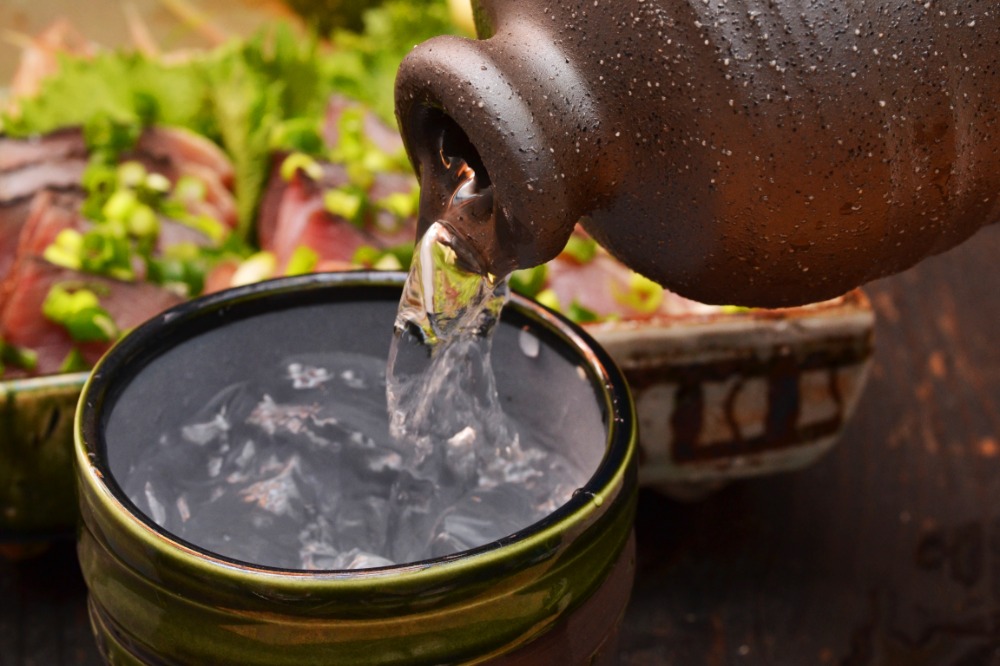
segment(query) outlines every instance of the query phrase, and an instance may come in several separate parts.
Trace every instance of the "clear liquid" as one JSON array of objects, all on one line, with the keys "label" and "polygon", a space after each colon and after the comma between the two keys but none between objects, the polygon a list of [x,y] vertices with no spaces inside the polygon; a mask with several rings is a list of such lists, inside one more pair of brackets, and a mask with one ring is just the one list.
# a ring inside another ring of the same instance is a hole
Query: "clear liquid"
[{"label": "clear liquid", "polygon": [[[506,276],[491,275],[471,245],[451,228],[473,209],[481,212],[492,207],[492,187],[477,180],[476,171],[462,158],[450,156],[444,141],[439,152],[446,178],[429,186],[451,194],[439,220],[432,222],[418,240],[397,313],[387,372],[387,400],[390,418],[390,433],[404,454],[403,469],[391,496],[391,514],[399,521],[394,527],[399,549],[457,550],[481,543],[472,524],[446,516],[442,521],[434,507],[449,505],[468,493],[490,493],[488,500],[510,525],[527,526],[567,499],[572,489],[584,483],[585,477],[569,480],[546,470],[546,454],[534,447],[524,448],[517,425],[508,417],[501,404],[491,361],[493,335],[509,295]],[[517,488],[529,483],[544,489],[544,495],[527,501]]]},{"label": "clear liquid", "polygon": [[[128,498],[159,526],[195,545],[236,560],[285,569],[352,569],[417,561],[462,551],[502,538],[542,518],[567,499],[586,476],[580,467],[552,448],[551,432],[506,442],[505,446],[484,446],[462,429],[443,440],[432,434],[427,455],[416,461],[409,440],[392,437],[387,413],[384,357],[337,352],[290,357],[278,365],[250,372],[250,379],[223,388],[201,411],[138,452],[123,485]],[[506,449],[503,465],[493,449]]]},{"label": "clear liquid", "polygon": [[[506,280],[482,274],[473,255],[442,223],[434,224],[422,235],[397,313],[389,357],[352,351],[297,354],[274,364],[256,364],[252,347],[335,348],[365,344],[360,336],[378,336],[381,329],[368,327],[347,317],[333,318],[314,343],[308,336],[317,315],[299,311],[269,313],[198,337],[198,345],[180,345],[145,368],[115,405],[107,439],[121,443],[111,463],[129,499],[156,524],[198,547],[243,562],[288,569],[355,569],[418,561],[471,549],[511,535],[551,513],[584,484],[603,450],[603,428],[586,375],[527,330],[518,331],[516,344],[505,343],[503,366],[512,369],[516,389],[501,396],[490,358],[500,315],[508,296]],[[178,368],[202,368],[195,378],[201,387],[210,380],[204,369],[236,350],[238,357],[220,368],[239,368],[239,380],[224,384],[194,416],[180,410],[193,391],[177,385]],[[182,403],[154,444],[133,419],[150,405]],[[455,189],[452,210],[481,203],[467,182]],[[559,381],[562,393],[553,399],[539,383]],[[517,406],[521,420],[511,418],[504,405]]]},{"label": "clear liquid", "polygon": [[434,223],[419,242],[397,315],[387,374],[387,399],[390,417],[390,432],[405,455],[404,466],[392,497],[393,512],[399,519],[397,548],[404,549],[420,548],[423,541],[436,553],[482,544],[470,522],[449,516],[437,527],[438,512],[428,507],[449,505],[468,493],[486,493],[492,509],[504,516],[504,523],[523,527],[540,518],[546,509],[564,503],[572,489],[567,486],[547,490],[548,497],[537,497],[528,502],[516,492],[517,484],[567,480],[548,476],[545,453],[537,448],[522,448],[520,432],[501,407],[491,363],[492,336],[508,296],[507,281],[466,268],[468,255],[444,223]]}]

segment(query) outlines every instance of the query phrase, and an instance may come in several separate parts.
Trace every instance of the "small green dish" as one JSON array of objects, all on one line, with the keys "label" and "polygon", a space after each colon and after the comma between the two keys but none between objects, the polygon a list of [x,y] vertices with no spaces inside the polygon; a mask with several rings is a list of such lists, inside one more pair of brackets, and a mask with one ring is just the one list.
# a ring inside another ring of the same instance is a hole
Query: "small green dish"
[{"label": "small green dish", "polygon": [[[296,308],[330,308],[332,320],[349,321],[351,308],[376,303],[387,315],[377,326],[359,325],[348,340],[331,335],[330,345],[353,344],[352,339],[388,337],[404,276],[384,273],[335,273],[287,278],[238,288],[186,303],[141,326],[116,345],[96,367],[84,389],[77,413],[75,448],[82,520],[79,541],[80,564],[89,590],[91,619],[102,655],[111,664],[230,664],[244,666],[320,664],[594,664],[613,663],[617,630],[630,594],[634,569],[633,521],[637,486],[635,417],[626,383],[608,355],[577,327],[527,300],[514,297],[494,342],[494,367],[502,366],[508,380],[498,376],[502,400],[529,424],[565,434],[560,451],[592,459],[593,476],[570,500],[540,521],[495,542],[454,555],[407,564],[360,570],[307,571],[269,568],[222,557],[173,536],[141,513],[122,491],[114,474],[116,445],[128,451],[152,429],[135,426],[136,436],[112,441],[108,424],[116,404],[128,405],[129,383],[140,374],[178,367],[178,350],[192,348],[228,368],[260,360],[244,358],[242,332],[281,331],[277,353],[299,354]],[[518,354],[519,332],[527,328],[547,348],[569,360],[563,374],[532,377],[530,353]],[[156,406],[186,400],[197,402],[199,364],[189,364],[186,384],[144,381],[143,398]],[[564,407],[569,397],[589,400],[593,422]],[[225,343],[212,348],[211,335],[225,325]],[[283,317],[287,325],[269,329],[271,316]]]},{"label": "small green dish", "polygon": [[0,545],[4,546],[4,552],[22,546],[28,546],[71,534],[78,514],[75,493],[72,447],[74,412],[88,373],[75,373],[43,377],[9,380],[0,382]]}]

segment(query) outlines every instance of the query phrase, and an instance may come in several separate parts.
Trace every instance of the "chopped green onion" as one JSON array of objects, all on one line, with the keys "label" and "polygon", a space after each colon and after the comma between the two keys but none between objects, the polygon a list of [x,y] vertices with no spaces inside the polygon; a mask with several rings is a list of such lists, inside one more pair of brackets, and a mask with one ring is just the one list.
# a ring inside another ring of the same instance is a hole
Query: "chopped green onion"
[{"label": "chopped green onion", "polygon": [[365,200],[364,195],[352,187],[331,189],[324,193],[323,201],[325,209],[332,214],[340,217],[356,225],[360,225],[363,221],[362,216]]},{"label": "chopped green onion", "polygon": [[81,254],[81,270],[94,274],[107,275],[120,280],[129,281],[134,280],[135,275],[131,260],[131,249],[123,227],[119,225],[108,224],[91,229],[83,235],[83,248]]},{"label": "chopped green onion", "polygon": [[118,175],[116,169],[106,164],[96,161],[90,161],[85,169],[81,182],[84,188],[92,195],[108,195],[115,190],[118,180]]},{"label": "chopped green onion", "polygon": [[403,266],[397,257],[393,254],[389,252],[385,252],[373,266],[373,269],[385,271],[397,271],[403,269]]},{"label": "chopped green onion", "polygon": [[174,195],[178,200],[186,202],[199,202],[204,200],[206,196],[206,186],[203,181],[190,175],[186,175],[179,178],[174,187]]},{"label": "chopped green onion", "polygon": [[372,267],[381,257],[383,253],[382,250],[370,245],[362,245],[354,253],[351,263],[365,267]]},{"label": "chopped green onion", "polygon": [[597,252],[597,243],[591,238],[573,234],[570,237],[563,251],[563,253],[579,264],[586,264],[593,260]]},{"label": "chopped green onion", "polygon": [[156,214],[151,207],[144,204],[138,204],[125,222],[129,234],[137,238],[155,238],[159,233],[159,221]]},{"label": "chopped green onion", "polygon": [[388,154],[370,144],[362,155],[360,163],[367,171],[371,173],[394,170],[395,164],[395,160]]},{"label": "chopped green onion", "polygon": [[74,347],[69,352],[61,364],[59,369],[59,373],[81,372],[89,369],[89,366],[79,349]]},{"label": "chopped green onion", "polygon": [[58,234],[55,239],[43,252],[43,259],[55,265],[74,270],[78,270],[82,267],[83,235],[75,229],[63,229]]},{"label": "chopped green onion", "polygon": [[122,187],[132,189],[138,188],[145,180],[147,176],[147,171],[145,167],[142,163],[134,161],[128,161],[120,164],[117,168],[117,183]]},{"label": "chopped green onion", "polygon": [[43,312],[46,316],[59,321],[66,319],[78,311],[99,307],[99,298],[93,291],[83,288],[71,291],[60,285],[54,285],[50,291],[43,306]]},{"label": "chopped green onion", "polygon": [[323,174],[322,168],[317,161],[310,156],[300,152],[292,154],[285,158],[280,168],[280,174],[283,180],[287,181],[291,181],[297,172],[301,170],[304,174],[313,180],[319,180]]},{"label": "chopped green onion", "polygon": [[162,195],[168,193],[171,189],[171,184],[169,179],[165,176],[159,173],[149,173],[146,177],[142,184],[146,188]]},{"label": "chopped green onion", "polygon": [[574,300],[564,314],[572,321],[579,324],[590,323],[600,321],[600,316],[595,312],[585,307],[575,300]]},{"label": "chopped green onion", "polygon": [[6,365],[11,365],[29,371],[33,371],[37,366],[38,355],[35,351],[29,348],[12,345],[0,339],[0,373],[3,373]]},{"label": "chopped green onion", "polygon": [[544,289],[535,296],[535,300],[542,305],[556,311],[560,310],[560,305],[558,297],[553,289]]},{"label": "chopped green onion", "polygon": [[140,203],[136,194],[133,190],[125,189],[119,189],[114,192],[103,206],[102,212],[104,217],[110,220],[126,220]]},{"label": "chopped green onion", "polygon": [[211,264],[212,258],[205,250],[189,242],[169,246],[164,252],[163,256],[150,258],[147,264],[148,270],[148,280],[164,286],[184,296],[193,296],[201,293],[204,288],[205,276]]},{"label": "chopped green onion", "polygon": [[240,263],[233,275],[231,281],[231,286],[240,286],[257,282],[273,277],[276,267],[276,259],[273,253],[262,251],[252,255]]},{"label": "chopped green onion", "polygon": [[118,329],[109,313],[100,306],[98,296],[91,289],[81,288],[71,291],[59,284],[51,287],[42,306],[43,315],[48,319],[64,327],[69,333],[72,339],[79,342],[108,341],[114,340],[119,334]]},{"label": "chopped green onion", "polygon": [[637,273],[631,273],[627,291],[623,291],[615,285],[613,289],[613,297],[619,303],[633,309],[637,312],[648,315],[657,311],[662,304],[664,295],[662,286]]},{"label": "chopped green onion", "polygon": [[410,192],[399,192],[391,194],[377,201],[376,205],[380,208],[390,213],[400,220],[407,219],[416,215],[419,209],[419,189],[415,188]]},{"label": "chopped green onion", "polygon": [[152,258],[147,265],[149,280],[184,296],[188,296],[199,291],[192,288],[188,281],[188,272],[186,263],[176,258]]},{"label": "chopped green onion", "polygon": [[518,270],[511,274],[509,281],[511,289],[524,296],[530,298],[536,298],[544,288],[547,280],[548,269],[545,263],[531,268]]},{"label": "chopped green onion", "polygon": [[286,267],[285,274],[289,276],[307,274],[314,271],[319,259],[319,255],[312,249],[303,245],[296,248],[290,258]]},{"label": "chopped green onion", "polygon": [[375,177],[375,173],[361,160],[356,162],[349,162],[345,164],[349,183],[354,187],[359,190],[367,192],[372,187]]}]

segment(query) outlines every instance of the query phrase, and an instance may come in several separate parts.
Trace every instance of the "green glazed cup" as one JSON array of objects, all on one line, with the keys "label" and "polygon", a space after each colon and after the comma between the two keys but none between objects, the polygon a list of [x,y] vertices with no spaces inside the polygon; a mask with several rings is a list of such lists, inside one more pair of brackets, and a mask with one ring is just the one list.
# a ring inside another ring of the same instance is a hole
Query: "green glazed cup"
[{"label": "green glazed cup", "polygon": [[[338,273],[286,278],[230,290],[181,305],[141,326],[125,338],[99,363],[85,386],[77,412],[75,449],[82,521],[79,538],[80,563],[89,591],[90,615],[100,651],[110,664],[284,665],[321,664],[613,664],[617,631],[630,593],[634,570],[633,520],[636,500],[635,412],[625,382],[609,356],[575,325],[531,302],[514,296],[502,318],[515,327],[501,327],[494,345],[494,363],[516,368],[519,396],[506,398],[530,407],[539,397],[583,392],[600,412],[604,431],[582,437],[572,412],[535,415],[566,428],[567,450],[593,445],[596,468],[588,482],[565,504],[540,521],[498,541],[450,556],[403,565],[352,571],[293,571],[252,565],[215,555],[169,534],[145,517],[124,495],[112,473],[105,430],[107,418],[133,376],[163,354],[229,322],[281,312],[292,331],[295,307],[336,307],[346,302],[392,303],[384,329],[358,331],[357,336],[388,336],[404,276],[385,273]],[[552,377],[520,377],[519,360],[497,357],[503,329],[526,329],[570,360],[576,387]],[[239,357],[238,335],[230,345]]]}]

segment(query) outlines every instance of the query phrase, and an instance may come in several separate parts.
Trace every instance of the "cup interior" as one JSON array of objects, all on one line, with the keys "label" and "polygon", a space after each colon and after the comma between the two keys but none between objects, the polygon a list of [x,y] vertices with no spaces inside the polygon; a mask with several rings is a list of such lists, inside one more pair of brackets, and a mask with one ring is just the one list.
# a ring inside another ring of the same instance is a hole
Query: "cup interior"
[{"label": "cup interior", "polygon": [[[108,490],[137,520],[187,549],[226,561],[227,557],[176,536],[161,526],[165,522],[135,495],[126,491],[129,477],[142,464],[149,447],[158,447],[164,432],[204,410],[224,388],[244,382],[250,370],[282,367],[290,358],[302,359],[331,352],[387,358],[403,276],[396,274],[349,273],[286,278],[216,294],[184,304],[143,325],[127,336],[101,361],[85,391],[81,430],[92,463],[101,473]],[[535,524],[523,526],[503,539],[472,550],[491,550],[512,540],[523,539],[570,514],[617,474],[629,447],[629,434],[616,427],[627,404],[625,385],[605,354],[579,329],[533,303],[515,297],[505,310],[493,343],[493,365],[502,406],[519,427],[587,473],[590,478],[569,501]],[[185,461],[173,462],[182,471]]]}]

